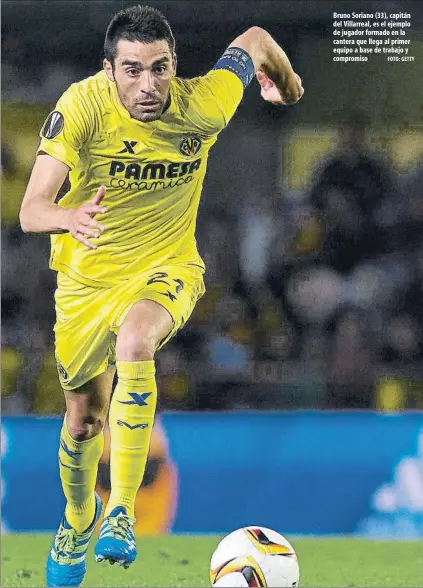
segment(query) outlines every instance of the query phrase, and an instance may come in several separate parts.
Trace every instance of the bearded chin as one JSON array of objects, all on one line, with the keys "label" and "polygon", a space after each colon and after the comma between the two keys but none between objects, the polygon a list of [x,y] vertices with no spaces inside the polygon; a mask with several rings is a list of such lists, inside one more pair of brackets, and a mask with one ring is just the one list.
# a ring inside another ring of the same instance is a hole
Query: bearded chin
[{"label": "bearded chin", "polygon": [[141,122],[146,122],[144,123],[152,122],[158,120],[161,116],[163,112],[163,107],[158,110],[153,112],[143,112],[135,111],[131,112],[131,117]]},{"label": "bearded chin", "polygon": [[154,113],[145,113],[140,116],[139,120],[143,122],[152,122],[157,120],[161,117],[162,113],[162,111],[161,110]]}]

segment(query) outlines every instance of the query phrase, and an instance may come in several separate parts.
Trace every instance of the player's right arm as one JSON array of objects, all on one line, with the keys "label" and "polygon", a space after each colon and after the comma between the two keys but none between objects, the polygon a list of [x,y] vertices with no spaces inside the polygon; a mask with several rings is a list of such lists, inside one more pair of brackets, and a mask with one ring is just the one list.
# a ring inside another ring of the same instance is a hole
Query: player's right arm
[{"label": "player's right arm", "polygon": [[25,232],[57,233],[68,232],[77,240],[93,250],[97,247],[87,239],[91,237],[97,238],[105,228],[93,218],[96,214],[106,212],[100,204],[105,194],[105,187],[101,186],[92,200],[77,208],[65,208],[54,203],[56,197],[70,170],[77,165],[80,151],[89,143],[95,131],[96,125],[96,113],[89,98],[86,85],[81,83],[72,85],[62,96],[58,102],[55,109],[48,117],[40,133],[41,141],[29,182],[23,200],[20,213],[21,228]]},{"label": "player's right arm", "polygon": [[99,205],[105,194],[105,187],[101,186],[93,200],[76,209],[60,207],[54,201],[69,172],[69,166],[47,154],[43,153],[37,156],[24,197],[19,215],[21,227],[24,232],[46,233],[58,233],[69,232],[74,238],[92,249],[97,247],[86,238],[91,237],[96,238],[104,230],[104,226],[93,218],[94,214],[103,213],[107,210]]}]

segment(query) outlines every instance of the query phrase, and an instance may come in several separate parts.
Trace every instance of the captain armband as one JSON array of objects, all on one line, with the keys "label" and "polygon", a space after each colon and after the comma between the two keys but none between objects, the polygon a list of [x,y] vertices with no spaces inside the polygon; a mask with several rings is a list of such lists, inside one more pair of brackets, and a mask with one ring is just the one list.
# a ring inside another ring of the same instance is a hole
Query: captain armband
[{"label": "captain armband", "polygon": [[248,53],[244,49],[235,47],[228,47],[224,53],[214,66],[213,70],[225,69],[236,74],[241,81],[245,89],[253,79],[255,73],[253,61]]}]

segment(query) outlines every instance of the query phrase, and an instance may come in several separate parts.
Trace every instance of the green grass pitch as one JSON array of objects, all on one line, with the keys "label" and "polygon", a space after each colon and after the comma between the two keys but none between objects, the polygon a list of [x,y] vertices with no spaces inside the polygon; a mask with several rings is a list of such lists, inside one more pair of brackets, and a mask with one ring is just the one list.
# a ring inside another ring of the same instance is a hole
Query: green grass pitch
[{"label": "green grass pitch", "polygon": [[[334,586],[343,587],[356,586],[377,587],[423,586],[423,542],[373,542],[365,540],[336,538],[332,539],[291,539],[299,558],[301,574],[300,586]],[[127,570],[106,563],[96,564],[93,557],[93,540],[88,557],[88,570],[83,587],[185,587],[195,587],[210,586],[208,575],[210,557],[220,538],[207,536],[166,536],[155,538],[138,538],[138,560]],[[45,586],[44,571],[45,560],[50,546],[51,537],[44,535],[7,535],[2,537],[2,547],[1,586]]]}]

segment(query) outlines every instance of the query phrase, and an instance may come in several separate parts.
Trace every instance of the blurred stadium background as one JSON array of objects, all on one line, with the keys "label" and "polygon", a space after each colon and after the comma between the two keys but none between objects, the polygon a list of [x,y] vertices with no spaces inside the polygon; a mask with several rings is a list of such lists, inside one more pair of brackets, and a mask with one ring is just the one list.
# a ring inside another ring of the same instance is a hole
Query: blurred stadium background
[{"label": "blurred stadium background", "polygon": [[[265,27],[286,50],[306,89],[305,98],[294,108],[278,109],[262,101],[256,84],[248,90],[238,112],[212,152],[199,217],[197,240],[208,269],[206,280],[207,291],[185,329],[157,356],[161,411],[146,478],[140,491],[140,532],[224,532],[245,524],[266,525],[287,533],[353,533],[389,536],[423,536],[423,121],[423,3],[407,1],[352,2],[350,8],[358,12],[411,13],[410,51],[415,63],[388,63],[383,56],[372,56],[368,63],[346,64],[332,62],[332,14],[341,3],[325,1],[148,1],[167,15],[176,36],[180,77],[192,77],[207,72],[235,36],[253,24]],[[56,463],[58,432],[64,405],[56,374],[53,345],[55,275],[48,270],[49,237],[22,234],[17,214],[37,147],[39,129],[61,93],[72,83],[100,69],[105,29],[114,12],[135,2],[3,1],[2,6],[2,401],[3,527],[10,531],[54,530],[63,505]],[[45,512],[24,512],[20,499],[29,489],[44,496]],[[27,463],[24,458],[35,434],[44,441],[45,451]],[[107,450],[99,474],[99,489],[108,493]]]}]

